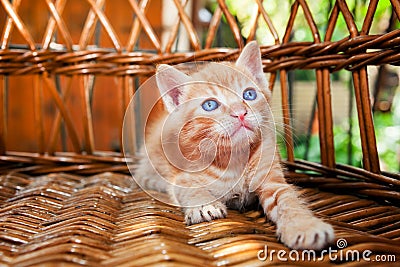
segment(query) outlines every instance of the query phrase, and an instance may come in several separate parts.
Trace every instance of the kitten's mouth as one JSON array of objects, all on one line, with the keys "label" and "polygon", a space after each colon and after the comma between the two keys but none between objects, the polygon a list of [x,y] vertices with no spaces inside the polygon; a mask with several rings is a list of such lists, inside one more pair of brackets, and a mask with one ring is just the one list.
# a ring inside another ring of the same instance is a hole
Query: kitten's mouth
[{"label": "kitten's mouth", "polygon": [[236,135],[236,134],[242,130],[247,131],[245,130],[253,132],[253,128],[246,123],[244,122],[242,122],[239,127],[237,127],[235,131],[231,134],[232,137]]}]

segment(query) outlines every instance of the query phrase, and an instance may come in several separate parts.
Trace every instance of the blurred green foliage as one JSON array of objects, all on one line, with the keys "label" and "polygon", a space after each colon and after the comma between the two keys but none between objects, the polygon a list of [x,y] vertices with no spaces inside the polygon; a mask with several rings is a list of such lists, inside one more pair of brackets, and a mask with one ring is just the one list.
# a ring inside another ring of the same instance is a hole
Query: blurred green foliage
[{"label": "blurred green foliage", "polygon": [[[400,172],[400,94],[397,94],[394,100],[393,107],[393,112],[387,113],[376,112],[374,115],[375,130],[381,167],[383,170],[391,172]],[[349,134],[349,121],[345,121],[340,125],[336,125],[333,130],[334,134],[335,154],[336,162],[355,166],[362,167],[362,159],[361,140],[357,117],[355,114],[351,120],[353,126]],[[303,135],[295,138],[295,143],[294,152],[296,158],[306,159],[315,162],[320,162],[320,147],[318,134],[309,136]],[[278,142],[283,159],[287,157],[285,144],[282,136],[278,136]]]},{"label": "blurred green foliage", "polygon": [[[374,118],[378,148],[382,166],[384,170],[395,172],[400,171],[400,105],[398,96],[393,105],[393,113],[375,113]],[[340,163],[350,164],[358,167],[362,167],[362,154],[359,128],[356,114],[353,114],[350,119],[341,124],[334,127],[334,137],[336,161]],[[274,44],[274,39],[262,17],[258,17],[256,1],[252,0],[226,0],[227,6],[240,23],[242,36],[247,39],[251,28],[255,24],[257,19],[258,27],[256,34],[258,42],[265,45]],[[285,32],[290,13],[293,0],[282,1],[264,0],[263,5],[271,19],[281,40]],[[315,21],[322,41],[324,40],[330,14],[334,4],[334,0],[311,0],[307,3]],[[315,135],[308,136],[304,135],[296,138],[295,153],[296,158],[306,158],[312,161],[320,161],[319,137]],[[370,33],[374,34],[383,33],[388,28],[392,10],[390,0],[380,0],[375,13]],[[313,36],[307,22],[304,17],[302,8],[300,6],[294,25],[294,29],[291,33],[291,41],[313,41]],[[345,0],[353,17],[358,30],[362,28],[370,0]],[[349,36],[349,31],[342,14],[340,12],[331,41],[337,41]],[[316,79],[301,71],[296,71],[294,78],[298,80]],[[335,80],[347,80],[351,77],[339,77],[340,73],[336,73],[331,77]],[[281,144],[282,157],[286,157],[285,150]],[[400,24],[397,20],[393,28],[400,28]],[[211,6],[216,6],[216,0],[211,0]]]},{"label": "blurred green foliage", "polygon": [[[250,32],[250,29],[258,18],[257,40],[260,44],[274,44],[274,40],[266,24],[261,16],[257,17],[258,13],[257,4],[254,0],[227,0],[226,2],[229,10],[237,19],[241,25],[242,37],[247,38]],[[283,37],[289,17],[293,0],[280,1],[268,0],[264,0],[263,5],[274,25],[281,39]],[[324,40],[324,36],[328,23],[329,16],[335,2],[334,0],[313,0],[307,2],[315,22],[320,33],[321,40]],[[391,5],[390,0],[380,0],[377,7],[371,29],[371,34],[380,33],[387,28],[388,23],[391,13]],[[292,34],[292,40],[297,41],[313,41],[313,36],[307,22],[303,15],[303,10],[299,7]],[[352,13],[357,27],[360,30],[363,24],[370,0],[346,0],[349,9]],[[340,12],[337,22],[335,30],[332,37],[332,41],[336,41],[348,36],[349,32],[345,20]],[[210,0],[209,5],[212,12],[217,4],[217,0]],[[400,26],[398,22],[396,28]]]}]

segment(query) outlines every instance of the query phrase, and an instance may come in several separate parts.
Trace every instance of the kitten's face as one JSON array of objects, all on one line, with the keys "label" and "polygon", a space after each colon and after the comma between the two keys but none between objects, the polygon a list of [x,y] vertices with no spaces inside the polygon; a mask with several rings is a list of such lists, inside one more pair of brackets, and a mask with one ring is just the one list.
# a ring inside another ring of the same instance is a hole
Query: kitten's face
[{"label": "kitten's face", "polygon": [[178,116],[181,120],[186,122],[181,129],[181,140],[190,140],[190,143],[199,142],[205,138],[209,138],[219,146],[228,147],[243,148],[260,141],[261,137],[262,128],[270,118],[267,100],[263,92],[255,82],[245,75],[238,75],[241,71],[237,69],[234,65],[224,66],[213,64],[192,76],[193,82],[184,88],[183,104],[173,112],[180,113]]},{"label": "kitten's face", "polygon": [[[248,152],[250,147],[262,141],[266,131],[273,131],[269,126],[272,119],[268,104],[270,96],[266,79],[263,73],[259,48],[255,43],[249,43],[244,49],[236,63],[209,63],[201,66],[201,70],[188,75],[174,67],[162,65],[158,68],[156,76],[158,85],[166,108],[169,114],[164,125],[167,138],[166,143],[172,143],[179,144],[179,150],[185,157],[193,160],[199,158],[200,152],[208,152],[207,155],[235,150],[236,151],[242,150]],[[177,154],[176,150],[170,154]]]}]

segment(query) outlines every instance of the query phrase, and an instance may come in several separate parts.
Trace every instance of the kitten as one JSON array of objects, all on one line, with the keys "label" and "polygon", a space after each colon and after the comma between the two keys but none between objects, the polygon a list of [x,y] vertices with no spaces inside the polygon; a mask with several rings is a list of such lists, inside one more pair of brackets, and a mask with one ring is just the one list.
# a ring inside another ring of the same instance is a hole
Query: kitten
[{"label": "kitten", "polygon": [[273,118],[268,106],[271,96],[266,78],[263,72],[260,51],[256,42],[250,42],[243,50],[236,62],[208,63],[198,71],[189,75],[173,67],[163,64],[158,66],[156,73],[156,82],[161,94],[164,109],[152,113],[151,120],[146,127],[145,144],[134,176],[137,182],[144,188],[168,193],[174,204],[183,208],[187,225],[227,217],[227,207],[240,209],[252,203],[257,197],[269,219],[276,223],[278,236],[283,243],[294,249],[321,249],[334,239],[334,232],[332,227],[313,215],[300,200],[295,188],[286,183],[279,160],[280,158],[276,148]]}]

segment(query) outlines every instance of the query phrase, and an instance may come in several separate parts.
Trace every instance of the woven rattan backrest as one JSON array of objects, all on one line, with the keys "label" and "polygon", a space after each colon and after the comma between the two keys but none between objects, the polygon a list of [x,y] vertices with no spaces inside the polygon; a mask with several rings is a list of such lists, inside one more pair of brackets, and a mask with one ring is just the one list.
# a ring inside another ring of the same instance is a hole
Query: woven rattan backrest
[{"label": "woven rattan backrest", "polygon": [[[0,59],[0,152],[3,160],[11,162],[58,162],[69,161],[65,156],[72,156],[71,162],[86,164],[93,162],[92,168],[107,170],[105,162],[122,162],[119,154],[105,154],[100,165],[97,150],[121,150],[121,143],[98,147],[99,140],[96,135],[108,130],[118,131],[112,137],[119,140],[123,113],[134,91],[143,79],[153,74],[157,63],[175,64],[184,62],[204,60],[208,61],[235,60],[244,44],[255,37],[257,21],[251,25],[249,37],[245,42],[241,34],[241,28],[234,16],[230,13],[224,0],[218,0],[206,36],[202,41],[185,7],[189,1],[174,0],[170,3],[179,15],[163,46],[161,40],[163,31],[150,17],[149,10],[156,10],[161,1],[151,0],[128,0],[124,1],[98,0],[47,0],[39,1],[17,0],[1,0],[0,14],[2,25]],[[278,76],[282,95],[282,105],[289,164],[295,162],[293,150],[293,138],[290,129],[290,118],[287,81],[288,71],[296,69],[314,69],[316,77],[321,163],[330,170],[336,167],[333,136],[333,126],[330,87],[330,75],[337,70],[346,69],[352,73],[363,155],[363,165],[369,175],[380,174],[380,168],[371,109],[367,70],[367,65],[396,64],[400,63],[400,29],[379,36],[369,34],[379,0],[371,0],[362,26],[358,29],[345,0],[333,1],[326,32],[320,33],[306,0],[294,0],[285,34],[281,40],[261,0],[254,0],[258,8],[258,16],[265,21],[276,44],[261,47],[266,72],[271,72],[271,90]],[[27,134],[35,139],[35,146],[24,149],[22,138],[20,147],[10,144],[12,137],[20,135],[26,125],[10,126],[16,124],[12,119],[12,111],[19,110],[33,119],[33,128],[26,128]],[[226,20],[238,48],[212,47],[222,19]],[[314,38],[311,42],[294,42],[290,39],[296,19],[303,15]],[[21,90],[19,80],[24,80],[30,87],[31,97],[24,102],[33,106],[27,112],[23,106],[13,107],[9,99],[15,90]],[[94,109],[105,109],[104,113],[113,111],[114,130],[107,126],[98,130],[92,119]],[[108,100],[98,107],[94,100],[104,77],[114,80],[113,88],[107,88]],[[349,32],[343,40],[331,41],[338,19],[343,14]],[[42,28],[36,29],[27,16],[27,7],[40,6],[40,18],[45,18]],[[181,31],[186,31],[191,51],[175,51],[174,45]],[[395,14],[400,18],[400,1],[390,0]],[[81,29],[72,28],[70,21],[75,19],[84,22]],[[115,22],[121,14],[128,14],[124,27]],[[44,114],[45,108],[54,109],[51,118]],[[67,104],[72,98],[79,103],[74,105]],[[123,7],[119,12],[114,11],[115,6]],[[65,150],[72,152],[68,154],[57,153]],[[21,152],[34,152],[38,154],[16,153]],[[97,41],[100,32],[102,41]],[[70,6],[82,6],[75,9]],[[59,143],[66,142],[64,147]]]}]

